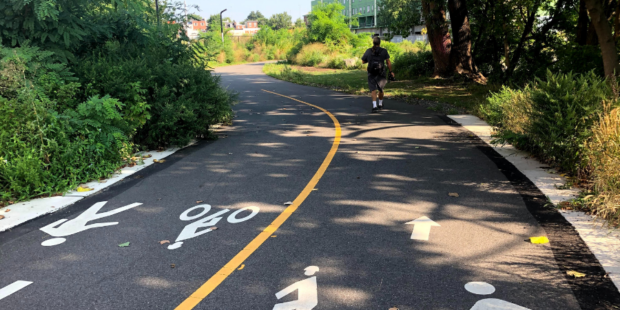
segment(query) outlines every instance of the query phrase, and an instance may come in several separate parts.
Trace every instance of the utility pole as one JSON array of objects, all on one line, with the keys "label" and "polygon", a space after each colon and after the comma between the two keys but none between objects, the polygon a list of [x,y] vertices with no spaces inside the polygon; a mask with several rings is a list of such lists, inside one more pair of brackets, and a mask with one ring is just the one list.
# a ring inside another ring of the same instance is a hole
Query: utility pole
[{"label": "utility pole", "polygon": [[224,10],[220,12],[220,16],[221,28],[221,33],[222,43],[224,43],[224,39],[223,30],[224,29],[223,25],[223,21],[222,14],[226,11],[228,10],[226,9],[224,9]]}]

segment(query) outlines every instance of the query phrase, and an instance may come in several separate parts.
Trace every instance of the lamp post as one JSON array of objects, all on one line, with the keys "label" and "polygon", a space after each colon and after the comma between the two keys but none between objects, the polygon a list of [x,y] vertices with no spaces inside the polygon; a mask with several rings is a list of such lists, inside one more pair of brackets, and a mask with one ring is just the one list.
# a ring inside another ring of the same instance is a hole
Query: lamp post
[{"label": "lamp post", "polygon": [[227,12],[227,9],[224,9],[224,10],[220,12],[220,16],[221,28],[221,33],[222,43],[224,43],[223,28],[224,30],[223,26],[223,22],[222,15],[226,10]]}]

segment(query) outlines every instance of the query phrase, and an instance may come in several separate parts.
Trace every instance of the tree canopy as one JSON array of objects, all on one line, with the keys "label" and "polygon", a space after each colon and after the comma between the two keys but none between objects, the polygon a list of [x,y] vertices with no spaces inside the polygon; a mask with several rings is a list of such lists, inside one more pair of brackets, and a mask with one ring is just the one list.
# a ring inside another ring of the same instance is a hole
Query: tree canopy
[{"label": "tree canopy", "polygon": [[287,29],[292,27],[292,17],[285,12],[281,13],[280,13],[272,15],[270,19],[268,20],[267,25],[273,29],[276,30],[283,29]]}]

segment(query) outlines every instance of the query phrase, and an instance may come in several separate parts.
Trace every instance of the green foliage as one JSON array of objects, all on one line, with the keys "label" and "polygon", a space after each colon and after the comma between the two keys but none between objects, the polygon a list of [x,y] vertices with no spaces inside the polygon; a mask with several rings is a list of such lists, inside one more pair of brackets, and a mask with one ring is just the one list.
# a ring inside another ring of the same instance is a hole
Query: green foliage
[{"label": "green foliage", "polygon": [[604,101],[615,100],[615,95],[610,83],[592,72],[585,74],[554,74],[549,71],[545,80],[539,79],[532,85],[521,90],[512,90],[504,87],[501,92],[492,95],[487,106],[481,107],[481,111],[492,124],[499,127],[503,140],[507,140],[522,149],[528,150],[546,162],[554,164],[563,170],[576,174],[582,172],[587,165],[584,154],[584,144],[592,134],[591,128],[596,121],[602,109]]},{"label": "green foliage", "polygon": [[294,26],[296,28],[305,28],[306,26],[306,25],[302,19],[300,18],[299,18],[295,21]]},{"label": "green foliage", "polygon": [[339,3],[334,3],[326,4],[320,3],[313,7],[312,11],[308,17],[309,23],[308,37],[311,42],[322,42],[331,45],[344,45],[349,43],[353,40],[354,36],[351,32],[342,12],[344,6]]},{"label": "green foliage", "polygon": [[58,87],[72,84],[61,77],[68,74],[64,65],[52,62],[50,53],[27,47],[16,49],[1,48],[3,57],[0,66],[4,76],[15,77],[8,83],[2,83],[0,95],[0,117],[3,121],[0,125],[0,156],[3,162],[0,166],[0,201],[16,201],[40,195],[48,195],[75,187],[80,183],[110,174],[119,166],[129,150],[129,140],[126,134],[127,126],[120,113],[122,106],[119,101],[108,96],[102,98],[94,97],[78,105],[77,110],[68,110],[59,113],[56,109],[66,105],[61,103],[65,95],[76,95],[64,92],[62,97],[49,91],[58,89],[44,84],[54,80]]},{"label": "green foliage", "polygon": [[421,1],[417,0],[381,0],[381,8],[377,13],[378,23],[384,26],[388,29],[391,36],[398,35],[405,37],[410,36],[412,29],[412,25],[423,25],[421,13],[422,12],[421,5]]},{"label": "green foliage", "polygon": [[281,13],[275,14],[268,20],[267,25],[270,27],[275,30],[292,28],[293,24],[292,23],[292,17],[285,12]]},{"label": "green foliage", "polygon": [[268,20],[261,12],[257,10],[258,11],[251,11],[251,12],[246,19],[246,21],[257,21],[259,28],[268,24]]},{"label": "green foliage", "polygon": [[184,20],[178,3],[161,3],[160,21],[156,19],[151,1],[85,1],[65,0],[51,1],[35,0],[31,1],[9,0],[0,4],[3,15],[0,19],[1,38],[0,53],[0,177],[0,204],[65,191],[87,181],[107,176],[126,162],[135,148],[153,148],[171,145],[185,145],[190,139],[205,137],[212,124],[229,120],[234,95],[221,88],[219,79],[205,69],[207,62],[215,56],[205,41],[187,45],[188,38],[178,31]]},{"label": "green foliage", "polygon": [[434,67],[432,52],[425,51],[423,52],[411,52],[405,53],[396,57],[395,58],[392,65],[395,73],[397,71],[399,79],[412,79],[421,76],[426,76],[433,73]]}]

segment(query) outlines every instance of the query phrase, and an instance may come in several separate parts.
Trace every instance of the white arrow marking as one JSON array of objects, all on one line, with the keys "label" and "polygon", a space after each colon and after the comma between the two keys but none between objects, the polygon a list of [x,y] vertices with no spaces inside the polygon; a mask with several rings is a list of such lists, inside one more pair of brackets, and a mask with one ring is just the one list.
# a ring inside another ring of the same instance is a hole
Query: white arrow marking
[{"label": "white arrow marking", "polygon": [[21,280],[13,283],[1,289],[0,290],[0,300],[1,300],[14,293],[20,290],[33,283],[34,282],[25,281],[21,281]]},{"label": "white arrow marking", "polygon": [[440,225],[425,216],[424,216],[415,220],[405,223],[408,224],[413,224],[414,228],[410,239],[417,240],[429,240],[430,231],[432,226],[436,226],[439,227]]}]

